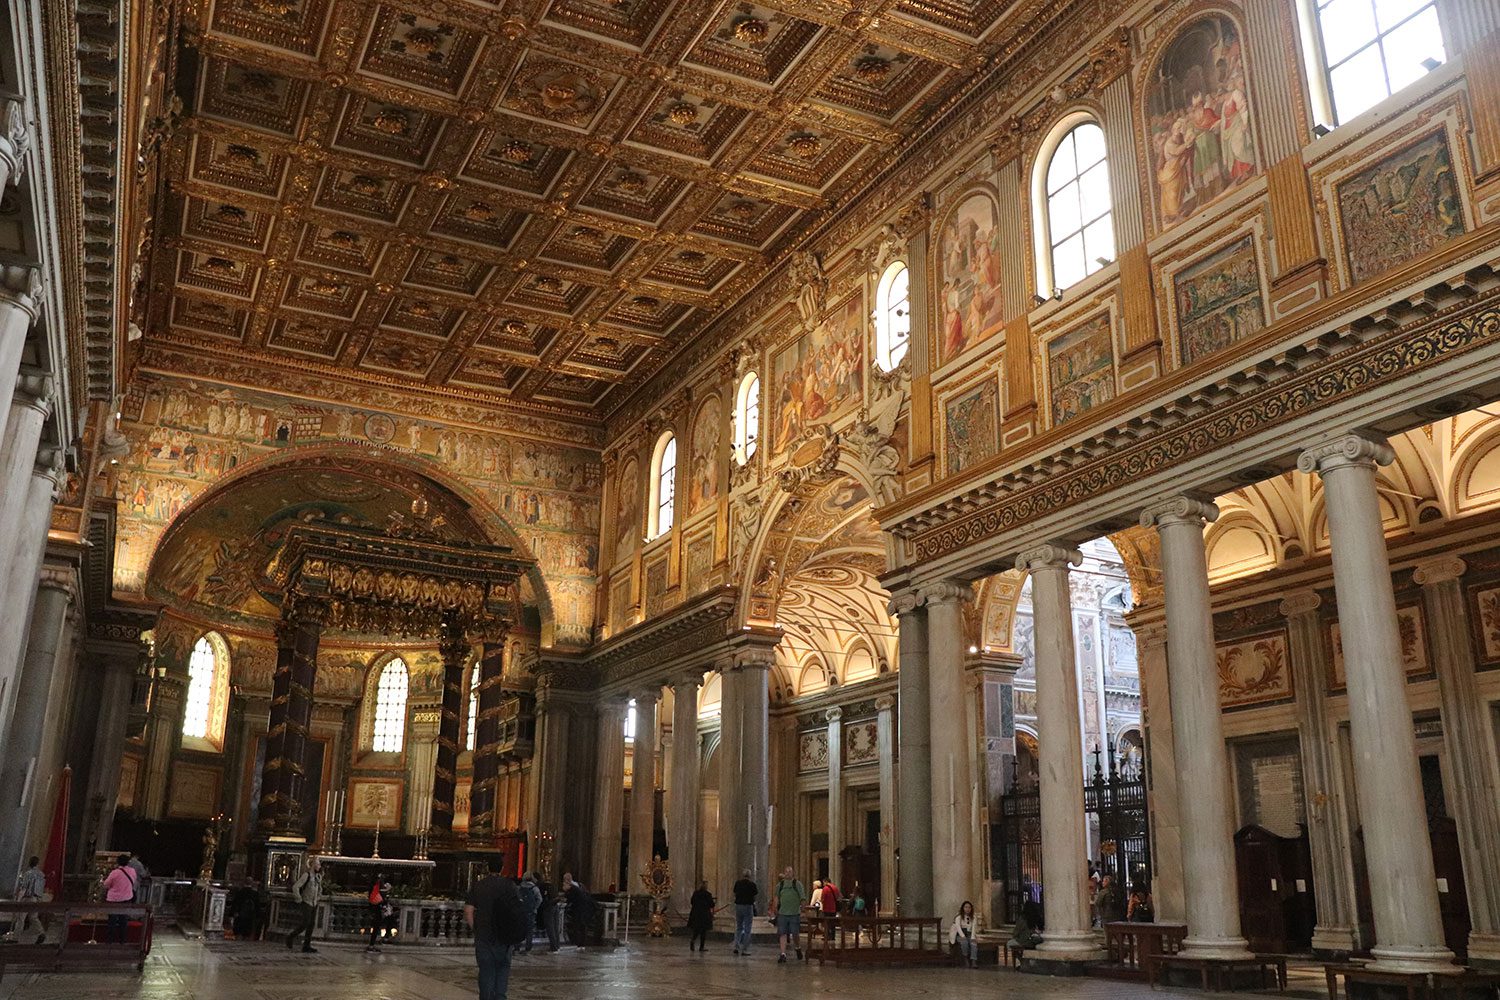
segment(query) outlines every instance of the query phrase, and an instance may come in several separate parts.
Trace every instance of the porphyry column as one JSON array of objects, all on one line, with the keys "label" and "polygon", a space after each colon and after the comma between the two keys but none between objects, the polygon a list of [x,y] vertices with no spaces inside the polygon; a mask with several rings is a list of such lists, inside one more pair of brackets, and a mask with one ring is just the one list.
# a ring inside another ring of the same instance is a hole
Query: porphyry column
[{"label": "porphyry column", "polygon": [[1410,705],[1407,695],[1393,589],[1376,485],[1375,465],[1393,462],[1395,453],[1383,440],[1351,433],[1308,449],[1297,459],[1300,471],[1319,474],[1323,481],[1345,667],[1355,783],[1361,812],[1376,939],[1372,967],[1397,971],[1428,971],[1452,968],[1452,953],[1445,947]]},{"label": "porphyry column", "polygon": [[483,643],[477,668],[480,672],[471,791],[471,808],[468,838],[472,846],[483,847],[493,846],[495,835],[502,826],[498,813],[502,811],[498,805],[500,714],[503,697],[504,645],[503,636],[492,636]]},{"label": "porphyry column", "polygon": [[1094,961],[1103,957],[1094,940],[1088,903],[1088,837],[1084,807],[1082,743],[1077,662],[1072,625],[1069,567],[1081,563],[1081,553],[1064,546],[1047,544],[1019,553],[1016,564],[1030,572],[1033,604],[1039,769],[1039,801],[1042,841],[1042,901],[1045,919],[1043,939],[1033,956],[1038,963],[1072,963]]},{"label": "porphyry column", "polygon": [[897,880],[898,897],[887,904],[904,916],[933,916],[933,898],[931,735],[927,609],[918,595],[906,591],[893,597],[888,608],[898,621],[898,752],[895,837],[900,849]]},{"label": "porphyry column", "polygon": [[[318,647],[327,616],[327,607],[321,601],[298,597],[286,614],[287,630],[279,635],[277,678],[273,681],[272,728],[268,738],[268,757],[263,779],[262,824],[277,839],[303,839],[302,821],[308,793],[305,764],[312,712]],[[277,735],[274,717],[277,710],[277,679],[285,686],[285,701],[280,728],[280,754],[276,760],[270,760],[271,746]],[[319,779],[315,778],[311,794],[315,801],[319,791]]]},{"label": "porphyry column", "polygon": [[462,625],[452,620],[446,620],[441,627],[439,650],[443,666],[443,693],[434,770],[429,828],[440,840],[451,836],[457,783],[457,765],[461,727],[461,714],[464,698],[463,683],[463,668],[470,650]]},{"label": "porphyry column", "polygon": [[971,821],[973,796],[964,676],[965,644],[961,606],[972,598],[972,589],[966,582],[945,580],[922,588],[928,612],[930,775],[932,793],[932,875],[934,915],[956,914],[969,893],[972,873]]},{"label": "porphyry column", "polygon": [[1183,495],[1150,506],[1141,513],[1142,526],[1156,528],[1161,540],[1170,698],[1178,782],[1187,930],[1182,954],[1205,958],[1243,958],[1250,955],[1240,925],[1228,756],[1224,741],[1204,538],[1204,525],[1218,517],[1218,508],[1206,497]]}]

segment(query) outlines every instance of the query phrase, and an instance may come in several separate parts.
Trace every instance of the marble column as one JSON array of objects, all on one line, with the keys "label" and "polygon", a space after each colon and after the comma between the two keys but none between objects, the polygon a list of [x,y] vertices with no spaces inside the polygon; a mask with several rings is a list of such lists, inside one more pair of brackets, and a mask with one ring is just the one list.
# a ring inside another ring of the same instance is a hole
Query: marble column
[{"label": "marble column", "polygon": [[918,595],[907,591],[892,598],[888,611],[898,619],[898,753],[894,839],[900,856],[896,859],[897,895],[886,904],[903,916],[933,916],[932,794],[931,781],[931,727],[929,682],[927,609]]},{"label": "marble column", "polygon": [[135,812],[140,819],[158,820],[165,818],[166,808],[174,754],[180,744],[186,678],[170,674],[159,674],[152,683],[149,712],[147,716],[144,735],[145,753],[136,801]]},{"label": "marble column", "polygon": [[[321,790],[321,775],[308,776],[306,772],[306,749],[309,740],[319,646],[328,611],[326,604],[314,599],[295,597],[291,606],[283,610],[289,629],[288,663],[284,681],[286,697],[278,760],[271,760],[269,736],[265,773],[270,780],[263,777],[262,826],[275,839],[300,841],[304,838],[303,817],[309,809],[315,810]],[[282,667],[282,651],[278,649],[278,675]]]},{"label": "marble column", "polygon": [[741,726],[741,675],[730,658],[715,665],[720,675],[720,740],[716,755],[718,778],[716,857],[719,881],[732,883],[742,869],[734,868],[740,856],[739,842],[743,837],[744,826],[740,776],[743,772]]},{"label": "marble column", "polygon": [[1356,947],[1357,915],[1351,854],[1351,842],[1337,734],[1327,706],[1329,674],[1329,651],[1319,610],[1322,602],[1315,590],[1303,589],[1286,593],[1279,608],[1287,620],[1299,744],[1317,917],[1311,943],[1315,953],[1333,956],[1350,954]]},{"label": "marble column", "polygon": [[25,103],[18,97],[8,97],[0,100],[0,195],[9,186],[16,186],[24,169],[31,142],[31,127],[26,118]]},{"label": "marble column", "polygon": [[0,523],[7,527],[0,535],[0,605],[16,612],[0,617],[0,741],[10,720],[16,677],[23,655],[30,603],[35,592],[36,570],[40,565],[56,482],[38,484],[37,473],[52,474],[51,464],[61,460],[56,448],[39,449],[43,427],[51,409],[51,379],[28,376],[18,379],[9,409],[8,433],[0,446]]},{"label": "marble column", "polygon": [[462,714],[466,693],[463,686],[464,668],[471,648],[462,625],[455,620],[445,620],[441,627],[439,650],[443,666],[443,686],[441,711],[436,743],[436,757],[433,775],[431,804],[428,827],[434,837],[443,840],[451,838],[457,782],[458,757],[462,735]]},{"label": "marble column", "polygon": [[769,857],[769,673],[774,663],[774,648],[759,648],[739,653],[737,664],[740,717],[738,728],[740,739],[740,794],[736,797],[740,813],[726,818],[738,831],[740,845],[733,870],[737,878],[739,872],[749,870],[753,880],[763,887],[770,885]]},{"label": "marble column", "polygon": [[1142,696],[1142,720],[1146,749],[1146,766],[1153,873],[1151,885],[1157,920],[1185,923],[1186,911],[1181,836],[1181,816],[1166,647],[1166,629],[1161,623],[1133,627],[1137,643],[1139,672]]},{"label": "marble column", "polygon": [[29,329],[40,315],[43,303],[43,289],[40,271],[33,267],[0,264],[0,439],[9,439],[10,433],[8,417]]},{"label": "marble column", "polygon": [[625,699],[609,697],[597,705],[597,759],[594,811],[594,833],[589,885],[597,892],[605,892],[610,885],[620,885],[620,861],[624,803],[624,727],[626,715]]},{"label": "marble column", "polygon": [[98,685],[98,712],[92,732],[86,739],[88,762],[88,779],[82,790],[81,816],[75,854],[79,865],[92,857],[92,850],[108,850],[118,796],[121,760],[123,756],[134,677],[143,652],[139,641],[127,645],[111,642],[97,646],[90,642],[84,659],[85,667],[98,670],[92,682]]},{"label": "marble column", "polygon": [[1376,484],[1376,466],[1394,461],[1394,452],[1382,439],[1351,434],[1315,445],[1298,457],[1299,470],[1322,476],[1345,667],[1355,785],[1360,806],[1376,939],[1372,967],[1384,970],[1425,971],[1452,968],[1452,953],[1445,947],[1410,704],[1407,695],[1393,589]]},{"label": "marble column", "polygon": [[832,707],[824,713],[827,729],[828,750],[827,777],[828,809],[827,807],[829,869],[830,877],[843,891],[846,887],[843,882],[840,855],[846,839],[844,808],[842,731],[842,708]]},{"label": "marble column", "polygon": [[1169,498],[1142,511],[1141,525],[1157,529],[1161,542],[1170,697],[1179,790],[1192,790],[1179,798],[1187,932],[1182,952],[1188,956],[1209,958],[1242,958],[1249,954],[1241,929],[1233,837],[1234,821],[1228,756],[1224,739],[1204,537],[1204,526],[1219,515],[1212,501],[1193,494]]},{"label": "marble column", "polygon": [[45,854],[45,844],[27,844],[37,790],[48,776],[37,772],[49,728],[61,725],[61,707],[51,699],[54,677],[60,670],[59,655],[69,608],[74,599],[74,573],[69,569],[49,565],[43,570],[33,605],[28,643],[16,687],[15,708],[0,769],[0,878],[7,882],[12,874],[23,869],[28,853]]},{"label": "marble column", "polygon": [[549,681],[538,688],[536,704],[537,722],[537,748],[532,762],[530,783],[526,789],[526,826],[532,838],[532,855],[536,869],[547,871],[550,880],[555,882],[561,873],[563,837],[574,835],[574,831],[564,830],[564,807],[568,777],[568,746],[572,716],[564,702],[568,699],[550,684],[550,675],[544,674],[542,679]]},{"label": "marble column", "polygon": [[656,767],[658,690],[653,688],[635,693],[635,731],[632,752],[632,781],[630,801],[630,824],[628,850],[628,866],[625,891],[634,894],[642,891],[640,877],[653,857],[656,807]]},{"label": "marble column", "polygon": [[945,580],[922,588],[927,607],[930,762],[933,907],[936,916],[956,914],[962,902],[969,897],[973,871],[971,828],[973,793],[964,672],[966,649],[961,606],[972,599],[972,589],[966,582]]},{"label": "marble column", "polygon": [[468,839],[471,848],[493,847],[495,835],[504,826],[498,815],[501,810],[498,794],[499,764],[499,748],[501,740],[500,712],[503,699],[504,639],[502,634],[486,636],[477,666],[480,673],[471,788],[471,806]]},{"label": "marble column", "polygon": [[1468,949],[1468,960],[1500,965],[1500,808],[1500,783],[1497,779],[1494,731],[1489,719],[1490,708],[1479,689],[1467,604],[1460,581],[1467,567],[1460,557],[1446,554],[1418,564],[1412,577],[1421,586],[1439,691],[1445,755],[1455,793],[1452,798],[1464,869],[1472,874],[1465,882],[1471,921]]},{"label": "marble column", "polygon": [[672,742],[668,764],[668,838],[669,858],[674,879],[674,904],[679,911],[686,914],[698,877],[700,780],[700,745],[697,731],[699,691],[702,681],[702,671],[693,669],[673,681],[674,706]]},{"label": "marble column", "polygon": [[893,913],[897,894],[897,876],[895,824],[896,806],[896,726],[895,713],[896,699],[890,695],[882,695],[874,701],[877,712],[877,746],[879,766],[879,803],[881,818],[879,837],[881,872],[877,912],[882,915]]},{"label": "marble column", "polygon": [[1042,902],[1046,924],[1043,939],[1033,956],[1040,962],[1086,963],[1103,957],[1095,942],[1088,902],[1088,835],[1083,796],[1083,766],[1077,656],[1074,641],[1068,568],[1081,562],[1081,553],[1063,546],[1047,544],[1019,553],[1015,564],[1030,573],[1034,628],[1039,783],[1038,788],[1042,843]]}]

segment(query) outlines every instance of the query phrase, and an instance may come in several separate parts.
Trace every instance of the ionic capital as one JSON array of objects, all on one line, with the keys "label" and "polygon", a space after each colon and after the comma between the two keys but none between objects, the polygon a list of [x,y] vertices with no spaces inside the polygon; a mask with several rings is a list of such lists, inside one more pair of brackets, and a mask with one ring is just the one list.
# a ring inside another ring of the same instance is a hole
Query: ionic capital
[{"label": "ionic capital", "polygon": [[53,563],[46,563],[40,570],[37,584],[39,588],[51,589],[59,591],[66,595],[71,604],[77,596],[77,572],[73,567],[60,565]]},{"label": "ionic capital", "polygon": [[648,703],[655,705],[660,699],[661,695],[659,687],[649,686],[644,688],[633,691],[630,696],[636,701],[638,711],[642,705]]},{"label": "ionic capital", "polygon": [[1065,571],[1071,566],[1079,565],[1082,561],[1082,554],[1078,550],[1058,544],[1046,543],[1017,553],[1016,566],[1034,573],[1039,570],[1055,569]]},{"label": "ionic capital", "polygon": [[43,284],[40,269],[22,265],[0,265],[0,305],[9,305],[20,309],[29,316],[29,323],[36,321],[41,312]]},{"label": "ionic capital", "polygon": [[894,593],[887,605],[888,613],[898,617],[913,613],[922,608],[923,602],[922,597],[913,590],[903,590]]},{"label": "ionic capital", "polygon": [[950,579],[945,579],[921,586],[921,596],[925,604],[932,605],[949,603],[956,604],[971,602],[974,598],[973,587],[965,581]]},{"label": "ionic capital", "polygon": [[894,696],[887,694],[876,698],[874,703],[877,712],[889,712],[893,710],[896,704],[896,700]]},{"label": "ionic capital", "polygon": [[1289,619],[1314,613],[1321,607],[1322,598],[1315,590],[1307,588],[1287,592],[1280,604],[1280,613]]},{"label": "ionic capital", "polygon": [[826,710],[825,715],[825,720],[830,723],[835,723],[842,719],[843,715],[843,711],[841,707],[834,706]]},{"label": "ionic capital", "polygon": [[5,171],[0,176],[0,189],[7,184],[14,186],[20,177],[30,145],[30,132],[25,116],[24,106],[20,100],[12,98],[0,103],[0,166]]},{"label": "ionic capital", "polygon": [[13,404],[32,407],[38,411],[44,420],[50,415],[52,409],[53,381],[48,373],[33,369],[24,369],[18,374],[12,400]]},{"label": "ionic capital", "polygon": [[54,491],[60,488],[63,478],[63,449],[44,444],[38,449],[33,468],[33,476],[51,480],[53,484]]},{"label": "ionic capital", "polygon": [[742,670],[770,670],[775,664],[775,653],[773,648],[753,648],[739,652],[735,659],[735,669]]},{"label": "ionic capital", "polygon": [[703,674],[701,670],[695,669],[689,669],[673,676],[668,682],[674,691],[674,695],[689,688],[697,688],[702,686],[703,680]]},{"label": "ionic capital", "polygon": [[1140,525],[1147,528],[1159,528],[1172,525],[1190,523],[1202,528],[1205,524],[1214,522],[1219,517],[1219,508],[1208,495],[1186,492],[1156,502],[1144,508],[1140,516]]},{"label": "ionic capital", "polygon": [[1304,473],[1325,475],[1330,471],[1351,466],[1372,468],[1391,464],[1394,460],[1394,451],[1382,437],[1363,431],[1357,431],[1319,443],[1302,452],[1298,459],[1298,469]]},{"label": "ionic capital", "polygon": [[1467,565],[1460,557],[1450,554],[1445,554],[1423,561],[1416,566],[1413,572],[1413,579],[1419,586],[1427,586],[1460,579],[1467,570]]}]

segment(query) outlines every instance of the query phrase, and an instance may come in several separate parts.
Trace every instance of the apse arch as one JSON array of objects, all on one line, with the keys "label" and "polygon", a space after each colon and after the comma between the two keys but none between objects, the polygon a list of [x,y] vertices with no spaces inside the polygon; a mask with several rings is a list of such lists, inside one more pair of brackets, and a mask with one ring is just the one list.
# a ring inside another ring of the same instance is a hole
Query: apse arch
[{"label": "apse arch", "polygon": [[[146,596],[169,606],[193,606],[195,616],[213,618],[214,599],[244,593],[256,583],[247,559],[271,552],[280,540],[272,537],[258,551],[250,539],[225,537],[234,517],[249,513],[236,499],[301,489],[303,494],[289,505],[273,511],[279,524],[287,520],[286,510],[313,511],[332,516],[361,509],[381,517],[411,517],[413,500],[427,500],[429,523],[453,539],[506,546],[531,565],[523,577],[522,601],[534,609],[541,644],[551,644],[556,622],[547,580],[526,542],[489,500],[430,461],[380,446],[349,442],[297,444],[237,467],[193,498],[164,529],[151,553],[146,574]],[[260,613],[247,619],[269,618],[275,605],[250,599]],[[223,621],[217,623],[231,627],[246,621]]]}]

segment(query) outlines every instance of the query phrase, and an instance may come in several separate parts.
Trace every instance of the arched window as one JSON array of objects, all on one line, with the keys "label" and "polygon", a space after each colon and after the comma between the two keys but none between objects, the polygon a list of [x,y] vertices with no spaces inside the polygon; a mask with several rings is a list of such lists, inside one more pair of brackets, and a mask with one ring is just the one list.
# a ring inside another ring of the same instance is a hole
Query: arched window
[{"label": "arched window", "polygon": [[742,377],[736,397],[735,418],[735,458],[740,465],[746,464],[755,453],[760,431],[760,382],[757,373],[752,371]]},{"label": "arched window", "polygon": [[627,744],[633,744],[635,738],[637,714],[636,700],[632,698],[627,701],[624,728],[624,739]]},{"label": "arched window", "polygon": [[479,709],[480,663],[476,661],[471,669],[471,678],[468,707],[466,742],[466,749],[471,752],[476,748],[477,720]]},{"label": "arched window", "polygon": [[371,750],[378,752],[399,752],[403,749],[409,684],[408,668],[404,661],[398,657],[392,659],[382,667],[376,687],[371,742]]},{"label": "arched window", "polygon": [[658,441],[652,463],[651,502],[648,512],[650,522],[648,536],[654,539],[671,530],[674,521],[676,469],[677,465],[675,437],[668,431]]},{"label": "arched window", "polygon": [[1418,79],[1447,60],[1436,0],[1301,0],[1301,10],[1316,110],[1325,124],[1334,125],[1350,120]]},{"label": "arched window", "polygon": [[200,741],[221,750],[227,706],[229,663],[227,646],[221,637],[213,633],[208,633],[199,638],[194,646],[189,659],[189,681],[185,699],[182,732],[185,741]]},{"label": "arched window", "polygon": [[905,262],[895,261],[886,268],[877,287],[876,304],[876,364],[884,371],[889,372],[896,368],[907,353],[910,330],[909,272]]},{"label": "arched window", "polygon": [[1036,212],[1038,292],[1043,295],[1069,287],[1113,261],[1115,253],[1110,185],[1103,129],[1093,119],[1082,113],[1065,118],[1054,130],[1052,139],[1043,145],[1033,187]]}]

